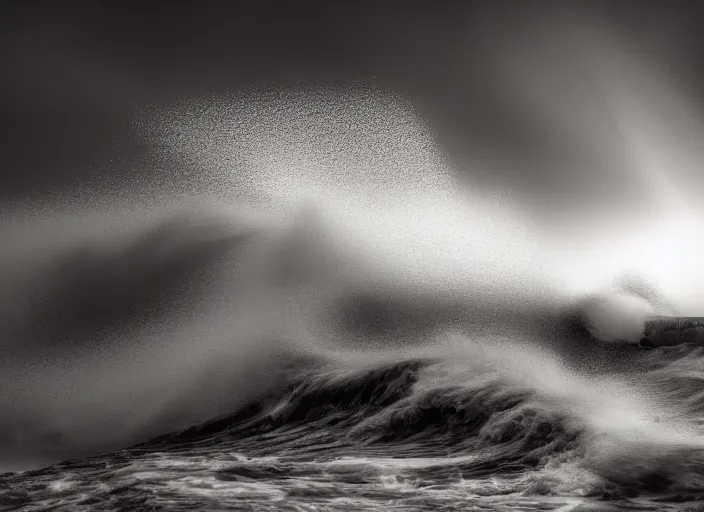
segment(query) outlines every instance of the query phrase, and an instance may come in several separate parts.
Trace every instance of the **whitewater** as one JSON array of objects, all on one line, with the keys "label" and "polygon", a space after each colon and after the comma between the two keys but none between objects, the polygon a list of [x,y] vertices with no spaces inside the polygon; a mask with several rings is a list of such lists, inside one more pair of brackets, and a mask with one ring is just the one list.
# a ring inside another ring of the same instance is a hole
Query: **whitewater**
[{"label": "whitewater", "polygon": [[[594,47],[590,65],[613,112],[606,125],[617,132],[633,163],[625,177],[649,183],[650,216],[606,212],[550,230],[529,200],[471,182],[471,172],[444,155],[425,120],[406,98],[380,87],[276,89],[192,98],[138,113],[134,128],[151,148],[151,172],[119,192],[4,205],[0,265],[3,347],[0,377],[1,445],[0,506],[5,510],[557,510],[695,510],[704,497],[703,339],[641,351],[647,319],[659,315],[704,316],[704,225],[701,205],[678,169],[702,161],[695,148],[674,147],[666,137],[683,130],[680,116],[648,110],[657,93],[632,85],[647,71],[636,65],[612,67]],[[526,94],[552,94],[545,116],[571,122],[575,136],[586,136],[578,114],[562,107],[546,84],[525,84]]]}]

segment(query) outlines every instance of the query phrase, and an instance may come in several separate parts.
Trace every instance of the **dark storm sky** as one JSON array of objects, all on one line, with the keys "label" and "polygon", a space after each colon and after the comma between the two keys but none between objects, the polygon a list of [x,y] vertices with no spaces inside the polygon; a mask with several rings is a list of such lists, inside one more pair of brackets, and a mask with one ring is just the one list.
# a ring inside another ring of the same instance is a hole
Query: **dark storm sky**
[{"label": "dark storm sky", "polygon": [[[128,162],[143,150],[128,126],[135,110],[148,105],[165,103],[180,95],[223,91],[260,84],[292,85],[311,82],[339,84],[354,80],[382,83],[411,95],[428,117],[451,153],[458,151],[467,132],[487,144],[527,153],[539,151],[543,143],[525,135],[532,130],[501,110],[481,76],[493,57],[492,45],[535,21],[549,22],[560,2],[503,1],[411,2],[283,2],[262,0],[254,2],[204,3],[153,2],[138,6],[121,3],[94,2],[80,8],[50,3],[22,2],[3,4],[0,16],[3,20],[0,90],[5,131],[0,176],[0,197],[24,197],[121,179],[119,173],[138,172],[112,162]],[[638,39],[640,50],[670,65],[673,72],[689,84],[697,84],[704,71],[698,57],[703,46],[698,31],[697,2],[657,2],[585,2],[586,9]],[[569,2],[571,11],[583,4]]]}]

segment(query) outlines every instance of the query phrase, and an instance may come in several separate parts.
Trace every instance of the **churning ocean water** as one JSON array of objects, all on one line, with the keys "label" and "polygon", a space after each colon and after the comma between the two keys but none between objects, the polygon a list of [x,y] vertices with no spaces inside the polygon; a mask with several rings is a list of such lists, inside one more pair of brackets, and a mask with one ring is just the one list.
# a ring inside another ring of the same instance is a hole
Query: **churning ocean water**
[{"label": "churning ocean water", "polygon": [[[21,511],[138,510],[362,511],[485,510],[704,510],[704,339],[696,318],[665,335],[652,333],[655,316],[698,317],[704,297],[702,207],[676,170],[698,160],[697,148],[674,147],[661,141],[682,128],[675,115],[650,114],[645,105],[663,91],[634,87],[637,69],[591,61],[614,118],[582,122],[587,111],[569,109],[570,99],[539,83],[525,82],[529,94],[544,93],[549,116],[572,122],[572,136],[589,138],[593,128],[613,129],[632,158],[624,178],[647,188],[648,216],[602,205],[574,216],[569,205],[549,208],[557,222],[546,228],[545,209],[511,193],[476,185],[441,152],[432,132],[410,102],[379,87],[354,86],[300,91],[271,90],[193,99],[141,113],[135,129],[151,148],[148,177],[118,192],[82,196],[73,202],[5,205],[0,262],[3,346],[0,406],[1,452],[0,509]],[[570,180],[582,172],[564,170]]]}]

